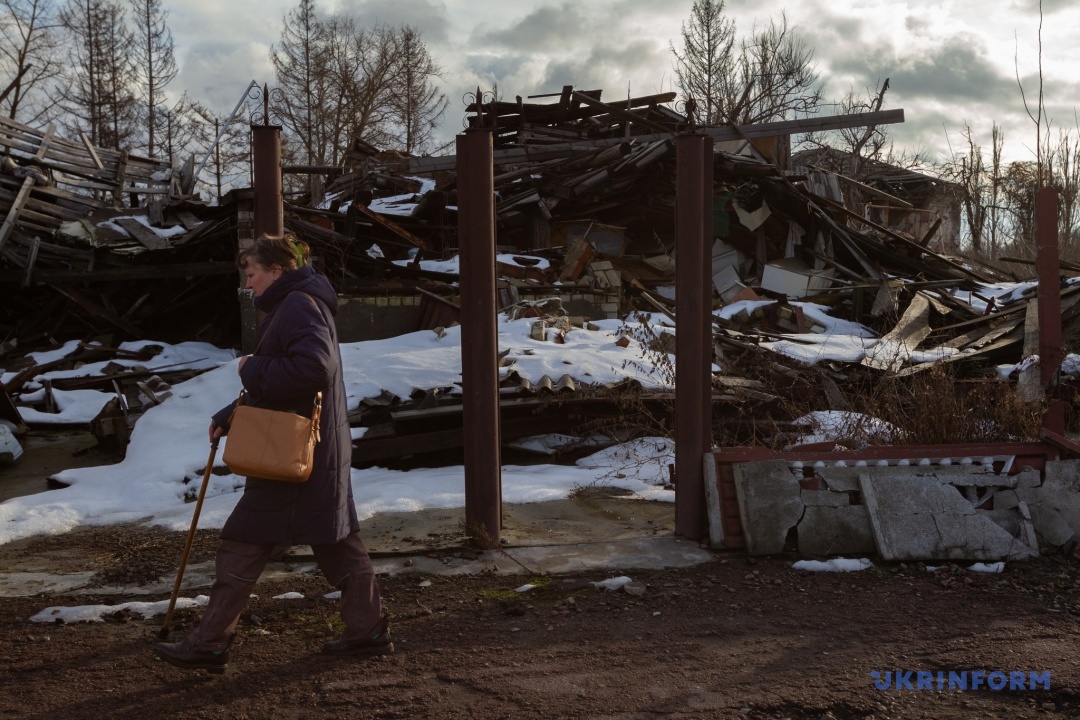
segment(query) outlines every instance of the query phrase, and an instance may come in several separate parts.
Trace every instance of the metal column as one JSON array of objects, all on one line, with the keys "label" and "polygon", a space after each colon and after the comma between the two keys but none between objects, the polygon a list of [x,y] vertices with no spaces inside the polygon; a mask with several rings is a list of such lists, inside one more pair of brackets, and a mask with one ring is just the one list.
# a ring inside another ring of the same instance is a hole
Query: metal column
[{"label": "metal column", "polygon": [[711,448],[711,372],[713,352],[712,334],[711,247],[713,238],[712,205],[713,165],[713,139],[704,135],[688,134],[677,137],[676,242],[676,452],[675,476],[676,496],[675,533],[697,540],[706,535],[704,473],[704,456]]},{"label": "metal column", "polygon": [[501,524],[501,483],[497,322],[496,315],[495,242],[493,171],[493,132],[488,128],[477,127],[457,136],[458,221],[460,256],[460,274],[466,531],[483,547],[496,547],[500,544]]},{"label": "metal column", "polygon": [[1060,289],[1061,285],[1060,270],[1058,224],[1058,204],[1057,191],[1051,187],[1044,187],[1038,191],[1036,198],[1036,268],[1039,282],[1037,303],[1039,330],[1040,381],[1050,401],[1043,419],[1043,428],[1064,436],[1064,406],[1061,400],[1053,399],[1053,387],[1056,383],[1059,369],[1064,357]]},{"label": "metal column", "polygon": [[280,126],[272,125],[252,125],[252,150],[254,209],[254,235],[256,239],[262,235],[280,235],[284,232],[283,209],[283,191],[282,186]]}]

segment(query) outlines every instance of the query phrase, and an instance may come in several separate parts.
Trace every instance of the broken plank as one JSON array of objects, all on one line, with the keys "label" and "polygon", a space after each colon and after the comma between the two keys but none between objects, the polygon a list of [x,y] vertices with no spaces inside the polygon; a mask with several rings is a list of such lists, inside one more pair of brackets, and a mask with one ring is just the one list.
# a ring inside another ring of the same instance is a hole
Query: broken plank
[{"label": "broken plank", "polygon": [[991,280],[956,262],[923,247],[916,241],[909,239],[865,218],[843,206],[827,198],[812,192],[808,188],[804,188],[805,192],[819,201],[829,208],[839,212],[901,243],[923,254],[933,257],[965,275],[981,282],[991,284]]},{"label": "broken plank", "polygon": [[359,204],[354,204],[358,212],[395,235],[420,248],[426,249],[426,243],[422,240],[395,223],[385,219],[376,213],[366,207]]},{"label": "broken plank", "polygon": [[22,284],[24,288],[30,285],[41,242],[39,238],[35,236],[32,239],[25,270],[25,275]]},{"label": "broken plank", "polygon": [[112,191],[114,203],[118,206],[122,206],[122,189],[127,169],[128,155],[127,151],[122,151],[117,167],[116,175],[114,180],[115,186]]},{"label": "broken plank", "polygon": [[134,218],[117,218],[112,221],[122,228],[133,238],[151,250],[160,250],[170,248],[171,244],[165,239],[156,234],[155,232]]},{"label": "broken plank", "polygon": [[[14,228],[19,215],[30,194],[35,181],[32,177],[28,177],[23,180],[23,184],[10,208],[3,224],[0,228],[0,248],[1,250]],[[55,126],[50,123],[41,142],[35,158],[39,160],[44,157],[55,130]]]},{"label": "broken plank", "polygon": [[[215,275],[227,275],[237,271],[235,263],[228,261],[212,261],[214,262],[137,266],[118,268],[99,268],[91,271],[71,269],[40,269],[34,273],[33,280],[36,284],[49,284],[73,282],[85,283],[90,282],[107,282],[172,278],[179,277],[197,277]],[[18,271],[0,271],[0,281],[16,280]]]},{"label": "broken plank", "polygon": [[104,166],[85,132],[80,134],[86,148],[98,169],[104,169]]},{"label": "broken plank", "polygon": [[87,299],[69,284],[65,285],[51,285],[52,288],[77,304],[92,317],[99,318],[106,321],[127,333],[134,338],[144,337],[143,331],[132,323]]},{"label": "broken plank", "polygon": [[[830,116],[728,127],[704,128],[703,132],[711,136],[716,141],[738,140],[744,138],[776,136],[904,122],[904,111],[900,109],[883,111]],[[566,143],[538,148],[511,148],[493,151],[493,163],[499,165],[532,161],[542,161],[562,156],[575,150],[591,150],[625,142],[626,138],[619,137],[596,140]],[[410,174],[435,172],[441,170],[455,170],[457,163],[456,154],[447,156],[412,158],[408,160],[408,170]],[[657,133],[632,137],[634,143],[649,143],[674,137],[674,133]]]}]

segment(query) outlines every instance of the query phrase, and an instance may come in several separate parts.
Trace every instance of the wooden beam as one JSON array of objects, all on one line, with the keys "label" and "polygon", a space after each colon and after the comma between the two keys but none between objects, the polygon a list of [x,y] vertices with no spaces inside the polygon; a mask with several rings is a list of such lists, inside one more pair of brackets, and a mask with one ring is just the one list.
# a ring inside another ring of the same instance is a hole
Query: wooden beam
[{"label": "wooden beam", "polygon": [[141,243],[150,250],[159,250],[171,248],[171,244],[152,230],[144,225],[136,219],[132,217],[116,218],[112,221],[122,228],[134,239]]},{"label": "wooden beam", "polygon": [[668,128],[649,120],[630,111],[616,106],[612,104],[602,102],[582,93],[576,92],[572,92],[572,98],[586,105],[596,108],[603,108],[606,112],[619,118],[642,126],[651,128],[659,132],[668,133]]},{"label": "wooden beam", "polygon": [[[26,177],[10,208],[3,224],[0,228],[0,249],[2,249],[13,229],[20,213],[28,198],[35,181],[32,177]],[[50,123],[43,138],[35,156],[35,160],[43,159],[54,134],[55,126]]]},{"label": "wooden beam", "polygon": [[24,288],[30,285],[41,242],[39,238],[35,236],[32,239],[25,270],[25,276],[22,285]]},{"label": "wooden beam", "polygon": [[103,171],[104,165],[97,154],[86,133],[80,133],[81,137],[86,148],[98,169]]},{"label": "wooden beam", "polygon": [[906,238],[885,227],[866,219],[845,207],[811,191],[807,188],[803,188],[806,193],[829,209],[840,212],[845,215],[923,254],[931,256],[937,259],[965,275],[981,282],[991,283],[991,280],[963,266],[920,245],[917,241]]},{"label": "wooden beam", "polygon": [[[101,268],[89,271],[74,269],[40,269],[34,272],[33,279],[34,284],[105,282],[183,277],[195,277],[215,275],[226,275],[237,271],[236,263],[229,261],[215,261],[200,263],[183,263],[163,265],[145,265],[117,268]],[[24,275],[21,271],[14,270],[0,271],[0,282],[17,281]]]},{"label": "wooden beam", "polygon": [[107,309],[92,302],[79,293],[70,285],[53,285],[51,287],[83,308],[90,316],[107,321],[135,338],[143,337],[143,331],[135,325]]},{"label": "wooden beam", "polygon": [[[831,116],[738,126],[705,128],[701,129],[716,141],[738,140],[744,138],[779,136],[904,122],[904,109]],[[540,148],[521,147],[493,151],[493,160],[496,165],[527,162],[538,162],[566,155],[575,151],[588,151],[628,141],[623,137],[554,144]],[[456,155],[414,158],[408,160],[407,173],[425,173],[455,169],[457,162]],[[631,137],[634,142],[644,144],[674,137],[674,133],[657,133]]]}]

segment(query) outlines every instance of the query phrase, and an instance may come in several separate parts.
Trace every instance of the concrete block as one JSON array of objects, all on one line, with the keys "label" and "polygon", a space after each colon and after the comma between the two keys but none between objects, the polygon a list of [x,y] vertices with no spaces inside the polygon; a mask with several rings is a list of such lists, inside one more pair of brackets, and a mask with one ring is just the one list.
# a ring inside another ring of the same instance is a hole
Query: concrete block
[{"label": "concrete block", "polygon": [[865,472],[860,475],[860,486],[880,555],[886,560],[946,559],[988,561],[1025,559],[1038,555],[1025,542],[1006,531],[985,514],[977,512],[956,487],[948,484],[948,472],[939,473],[920,466],[888,470],[907,470],[907,477],[901,472],[875,473]]},{"label": "concrete block", "polygon": [[994,510],[1012,510],[1018,507],[1020,501],[1015,490],[1011,489],[1004,489],[996,491],[993,497],[993,506]]},{"label": "concrete block", "polygon": [[1021,530],[1021,523],[1019,514],[1015,508],[1005,510],[995,509],[993,510],[977,510],[976,514],[982,515],[989,518],[996,524],[1001,527],[1013,537],[1019,537]]},{"label": "concrete block", "polygon": [[801,498],[805,506],[837,507],[850,505],[849,496],[845,493],[841,493],[831,492],[827,490],[801,490]]},{"label": "concrete block", "polygon": [[1076,532],[1070,525],[1062,513],[1049,506],[1035,505],[1030,507],[1031,520],[1034,530],[1048,545],[1056,547],[1064,546],[1077,536]]},{"label": "concrete block", "polygon": [[799,521],[803,514],[804,507],[800,497],[801,489],[798,481],[792,474],[785,461],[774,460],[733,464],[733,471],[741,520],[748,554],[753,555],[777,554],[783,551],[788,533]]},{"label": "concrete block", "polygon": [[837,507],[819,506],[807,506],[797,529],[799,553],[807,555],[866,554],[875,552],[877,548],[868,515],[864,506],[845,505]]},{"label": "concrete block", "polygon": [[1034,493],[1039,506],[1051,508],[1057,512],[1073,531],[1076,535],[1080,536],[1080,460],[1064,460],[1062,461],[1051,461],[1046,464],[1044,482]]}]

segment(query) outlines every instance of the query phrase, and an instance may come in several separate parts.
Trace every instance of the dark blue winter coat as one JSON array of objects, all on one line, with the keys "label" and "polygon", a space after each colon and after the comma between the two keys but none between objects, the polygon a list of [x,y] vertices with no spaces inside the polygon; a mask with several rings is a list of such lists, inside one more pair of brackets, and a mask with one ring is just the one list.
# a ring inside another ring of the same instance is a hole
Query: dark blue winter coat
[{"label": "dark blue winter coat", "polygon": [[[337,297],[327,279],[308,266],[288,272],[271,284],[255,302],[257,308],[268,313],[260,328],[258,353],[249,357],[239,373],[250,405],[298,412],[310,417],[316,391],[323,391],[321,438],[315,449],[312,474],[306,483],[293,483],[248,477],[243,495],[222,529],[221,539],[282,546],[333,544],[359,529],[350,483],[351,443],[339,345],[332,317],[337,311]],[[214,421],[226,431],[234,403],[215,414]]]}]

